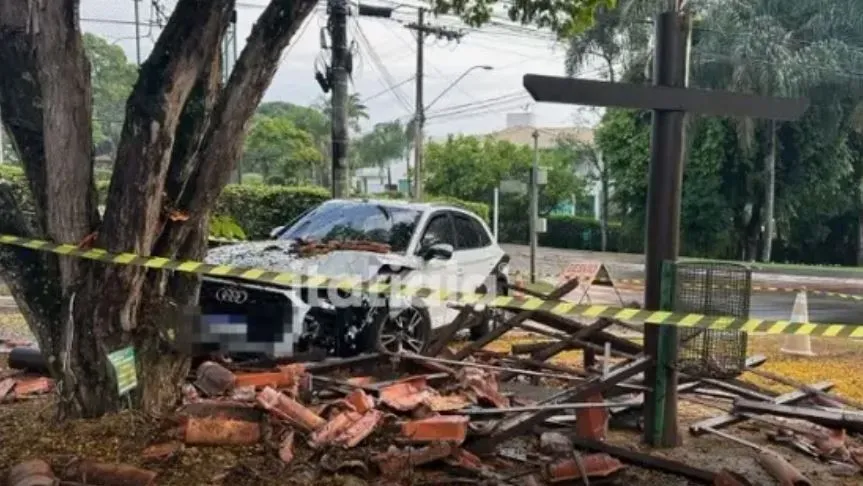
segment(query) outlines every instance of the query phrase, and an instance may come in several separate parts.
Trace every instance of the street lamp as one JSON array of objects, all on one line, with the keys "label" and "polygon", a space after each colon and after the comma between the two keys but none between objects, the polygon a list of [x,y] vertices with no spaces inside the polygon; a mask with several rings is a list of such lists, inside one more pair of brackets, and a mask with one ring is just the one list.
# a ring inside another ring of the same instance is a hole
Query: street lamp
[{"label": "street lamp", "polygon": [[493,67],[488,65],[476,65],[469,68],[451,83],[433,100],[424,108],[424,111],[429,110],[431,106],[439,100],[448,92],[453,88],[464,78],[473,71],[477,69],[489,70],[493,70]]},{"label": "street lamp", "polygon": [[476,69],[491,70],[494,68],[488,65],[476,65],[469,68],[451,83],[434,99],[427,105],[424,108],[421,103],[422,98],[421,77],[418,79],[417,112],[415,116],[414,135],[415,164],[414,168],[416,173],[414,184],[415,188],[414,197],[418,200],[422,200],[422,157],[423,127],[425,120],[425,112],[470,73]]}]

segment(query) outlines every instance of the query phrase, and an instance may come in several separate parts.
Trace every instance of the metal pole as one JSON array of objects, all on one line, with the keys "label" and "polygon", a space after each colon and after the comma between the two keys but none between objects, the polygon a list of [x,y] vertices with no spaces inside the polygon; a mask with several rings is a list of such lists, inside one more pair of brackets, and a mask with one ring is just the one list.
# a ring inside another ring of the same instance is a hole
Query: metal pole
[{"label": "metal pole", "polygon": [[425,119],[423,104],[423,66],[424,62],[423,58],[424,44],[424,11],[421,7],[418,11],[418,16],[416,33],[417,37],[416,76],[416,104],[414,144],[415,156],[414,169],[415,173],[414,180],[415,187],[414,196],[417,201],[422,200],[422,172],[423,166],[422,162],[423,150],[423,127]]},{"label": "metal pole", "polygon": [[337,198],[349,197],[349,179],[347,171],[348,131],[347,123],[348,97],[348,75],[346,67],[348,54],[347,37],[347,8],[345,0],[330,0],[330,22],[332,45],[332,59],[333,81],[331,119],[332,131],[332,197]]},{"label": "metal pole", "polygon": [[539,130],[534,130],[532,136],[534,140],[534,154],[530,180],[529,214],[530,252],[530,279],[531,283],[536,283],[536,260],[537,240],[538,206],[538,163],[539,157],[538,146]]},{"label": "metal pole", "polygon": [[495,187],[493,191],[493,232],[496,244],[499,240],[499,188]]},{"label": "metal pole", "polygon": [[139,0],[133,0],[134,4],[135,29],[136,43],[136,60],[139,67],[141,63],[140,28],[140,23]]},{"label": "metal pole", "polygon": [[451,90],[463,79],[469,74],[476,69],[491,70],[494,68],[488,65],[476,65],[469,68],[451,83],[435,98],[426,106],[424,107],[424,111],[428,110],[447,93]]},{"label": "metal pole", "polygon": [[[645,264],[645,310],[660,310],[662,305],[662,266],[665,261],[676,262],[679,251],[679,229],[682,186],[685,112],[654,110],[653,114],[646,225]],[[654,359],[654,363],[666,363],[670,366],[650,366],[646,373],[646,383],[653,385],[646,395],[644,411],[644,438],[647,443],[658,446],[677,446],[680,442],[677,426],[677,373],[674,366],[677,354],[677,333],[673,326],[646,325],[645,330],[645,349]],[[687,18],[678,11],[669,11],[657,15],[654,66],[654,86],[684,87],[687,79]]]}]

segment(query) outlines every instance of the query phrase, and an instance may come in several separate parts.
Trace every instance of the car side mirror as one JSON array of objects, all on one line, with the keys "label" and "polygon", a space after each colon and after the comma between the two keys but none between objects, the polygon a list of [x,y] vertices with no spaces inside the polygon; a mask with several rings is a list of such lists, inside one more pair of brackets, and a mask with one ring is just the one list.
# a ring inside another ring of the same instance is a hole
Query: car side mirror
[{"label": "car side mirror", "polygon": [[278,237],[281,232],[285,229],[285,226],[279,226],[275,228],[269,233],[270,238],[274,239]]},{"label": "car side mirror", "polygon": [[435,259],[447,260],[452,257],[454,250],[452,245],[444,243],[440,243],[429,246],[423,253],[423,259],[427,261]]}]

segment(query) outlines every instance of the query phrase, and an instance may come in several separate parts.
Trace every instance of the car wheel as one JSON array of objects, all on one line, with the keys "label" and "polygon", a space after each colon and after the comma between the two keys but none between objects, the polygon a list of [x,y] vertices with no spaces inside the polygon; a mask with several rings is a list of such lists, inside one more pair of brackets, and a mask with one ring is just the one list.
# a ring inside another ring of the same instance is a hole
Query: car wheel
[{"label": "car wheel", "polygon": [[[504,314],[503,310],[492,308],[487,309],[486,317],[483,322],[475,326],[470,329],[470,339],[476,341],[492,331]],[[499,280],[497,284],[498,295],[507,296],[508,292],[507,282],[504,280]]]},{"label": "car wheel", "polygon": [[426,309],[414,306],[409,306],[391,313],[377,325],[375,347],[379,352],[388,353],[399,353],[403,351],[418,354],[422,354],[428,346],[431,336],[431,321],[429,313]]}]

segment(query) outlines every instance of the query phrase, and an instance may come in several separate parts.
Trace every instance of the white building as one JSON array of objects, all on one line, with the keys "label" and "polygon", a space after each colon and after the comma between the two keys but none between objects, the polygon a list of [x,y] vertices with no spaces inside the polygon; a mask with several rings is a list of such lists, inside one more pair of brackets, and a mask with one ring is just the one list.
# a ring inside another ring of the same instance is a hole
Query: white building
[{"label": "white building", "polygon": [[[574,140],[589,144],[594,143],[594,132],[591,128],[581,127],[539,127],[535,125],[533,114],[528,112],[522,113],[511,113],[506,115],[506,128],[489,134],[496,139],[508,141],[515,144],[526,145],[532,147],[534,143],[533,134],[535,130],[539,132],[538,145],[541,150],[555,147],[560,140]],[[593,200],[593,213],[595,218],[599,219],[601,204],[601,184],[599,183],[595,167],[588,163],[576,164],[576,174],[590,181],[588,192]],[[573,204],[569,211],[576,212]]]}]

